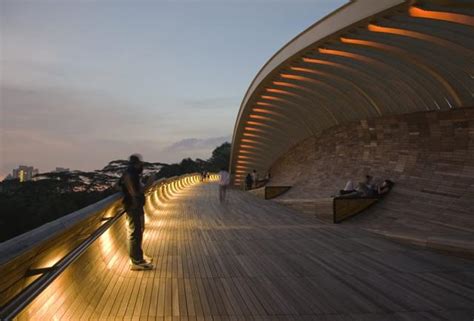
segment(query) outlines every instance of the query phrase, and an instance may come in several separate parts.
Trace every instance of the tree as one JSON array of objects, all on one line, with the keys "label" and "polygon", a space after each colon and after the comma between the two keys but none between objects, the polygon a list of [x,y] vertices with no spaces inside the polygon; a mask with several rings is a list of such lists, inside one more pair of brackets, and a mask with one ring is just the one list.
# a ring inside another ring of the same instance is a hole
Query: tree
[{"label": "tree", "polygon": [[220,146],[214,149],[214,150],[211,157],[208,161],[209,165],[209,171],[218,171],[222,168],[224,168],[228,169],[229,163],[230,162],[231,144],[227,142],[225,142]]},{"label": "tree", "polygon": [[[7,180],[0,183],[0,207],[2,211],[0,218],[0,242],[8,239],[98,201],[115,192],[114,187],[128,165],[128,160],[115,160],[110,162],[102,169],[89,172],[81,171],[55,172],[43,173],[35,176],[35,180],[22,183],[17,180]],[[230,156],[230,143],[225,143],[213,150],[211,158],[207,160],[186,158],[179,163],[169,164],[144,162],[144,181],[166,177],[182,175],[187,173],[207,171],[214,172],[228,167]]]}]

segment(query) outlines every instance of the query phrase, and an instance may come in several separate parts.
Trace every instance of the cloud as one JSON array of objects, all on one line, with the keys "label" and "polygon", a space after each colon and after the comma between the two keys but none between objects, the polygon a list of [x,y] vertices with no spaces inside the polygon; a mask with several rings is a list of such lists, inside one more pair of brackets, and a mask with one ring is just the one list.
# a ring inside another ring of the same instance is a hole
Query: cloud
[{"label": "cloud", "polygon": [[138,113],[134,107],[117,101],[111,97],[97,92],[54,87],[44,88],[30,88],[15,86],[0,86],[0,103],[1,109],[0,132],[0,175],[5,175],[20,164],[33,165],[43,171],[59,166],[70,167],[76,169],[91,169],[100,168],[113,159],[127,156],[131,153],[143,150],[159,150],[158,146],[163,146],[171,140],[159,139],[158,130],[160,124],[158,115]]},{"label": "cloud", "polygon": [[219,137],[213,137],[201,139],[199,138],[188,138],[180,140],[170,145],[165,147],[162,151],[164,155],[179,155],[180,159],[189,157],[194,158],[199,158],[206,159],[210,158],[212,151],[223,143],[232,141],[230,136],[221,136]]},{"label": "cloud", "polygon": [[217,131],[214,127],[210,128],[208,123],[204,126],[198,124],[190,126],[197,117],[180,117],[179,121],[170,126],[170,118],[161,115],[153,110],[143,112],[131,105],[117,101],[112,97],[98,92],[58,87],[30,87],[9,85],[0,87],[1,118],[0,123],[0,176],[5,176],[20,164],[34,166],[45,172],[59,166],[85,170],[101,168],[110,161],[116,159],[123,159],[134,153],[141,153],[146,160],[157,162],[177,162],[186,157],[208,159],[213,149],[226,141],[230,141],[230,136],[224,136],[205,138],[191,138],[176,140],[186,135],[205,135],[206,131]]}]

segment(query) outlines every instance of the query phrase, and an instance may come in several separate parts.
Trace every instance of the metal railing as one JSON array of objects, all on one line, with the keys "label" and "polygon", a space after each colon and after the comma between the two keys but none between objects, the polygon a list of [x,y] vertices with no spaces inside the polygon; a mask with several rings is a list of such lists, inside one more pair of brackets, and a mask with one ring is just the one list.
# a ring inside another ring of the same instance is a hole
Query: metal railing
[{"label": "metal railing", "polygon": [[1,308],[0,313],[0,320],[11,320],[21,312],[26,307],[50,284],[70,265],[75,261],[88,249],[90,245],[118,220],[125,212],[123,210],[109,219],[94,232],[85,240],[78,245],[75,249],[70,252],[55,264],[51,267],[33,270],[29,270],[26,276],[31,276],[37,274],[41,274],[41,276],[26,287],[17,295]]},{"label": "metal railing", "polygon": [[[44,268],[39,268],[35,269],[27,268],[22,276],[22,280],[32,276],[40,275],[39,277],[22,289],[5,303],[0,309],[0,320],[12,320],[20,313],[36,298],[75,261],[105,232],[117,222],[122,217],[125,212],[122,208],[116,210],[113,216],[104,217],[102,214],[105,210],[101,207],[107,206],[108,210],[123,198],[117,199],[120,193],[118,193],[106,199],[106,203],[101,205],[100,209],[95,208],[93,205],[101,203],[101,201],[92,205],[93,208],[88,211],[95,211],[93,215],[98,216],[95,212],[99,211],[101,217],[93,218],[105,223],[103,223],[96,229],[89,234],[87,238],[82,241],[52,266]],[[194,173],[165,179],[161,179],[153,183],[146,192],[147,195],[156,191],[160,191],[160,187],[172,183],[174,187],[179,186],[182,188],[191,184],[195,178],[194,182],[198,182],[199,175]],[[17,253],[13,260],[20,257],[31,248],[25,248],[22,253]],[[74,223],[74,226],[84,224],[87,218]],[[62,237],[61,231],[55,230],[56,236]],[[34,244],[29,247],[34,248],[42,245]],[[29,263],[34,265],[34,256]],[[47,240],[43,240],[46,244],[51,238]],[[6,276],[1,275],[0,280]],[[180,181],[186,181],[185,185]],[[74,213],[68,215],[68,216],[76,214]],[[91,213],[82,213],[86,215]],[[64,220],[64,217],[58,220]],[[36,242],[29,242],[31,244]]]}]

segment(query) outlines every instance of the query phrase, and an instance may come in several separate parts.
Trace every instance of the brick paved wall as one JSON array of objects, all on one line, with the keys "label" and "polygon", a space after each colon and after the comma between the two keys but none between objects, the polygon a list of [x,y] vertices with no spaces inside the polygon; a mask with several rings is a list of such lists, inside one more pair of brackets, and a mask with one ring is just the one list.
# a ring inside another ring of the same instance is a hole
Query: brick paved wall
[{"label": "brick paved wall", "polygon": [[278,160],[271,169],[272,179],[269,185],[293,185],[292,189],[280,198],[313,198],[328,197],[344,187],[347,180],[360,181],[367,172],[379,180],[388,178],[396,182],[395,188],[387,198],[363,215],[354,219],[352,223],[370,224],[373,228],[382,228],[391,225],[405,228],[407,224],[418,229],[449,231],[453,230],[472,232],[474,227],[474,107],[440,112],[421,112],[361,121],[331,128],[314,137],[310,137],[301,142]]}]

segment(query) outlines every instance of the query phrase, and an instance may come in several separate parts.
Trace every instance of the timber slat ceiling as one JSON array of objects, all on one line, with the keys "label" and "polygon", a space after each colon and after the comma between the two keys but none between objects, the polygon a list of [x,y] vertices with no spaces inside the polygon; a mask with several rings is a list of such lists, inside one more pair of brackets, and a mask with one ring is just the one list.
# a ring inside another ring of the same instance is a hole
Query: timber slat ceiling
[{"label": "timber slat ceiling", "polygon": [[474,3],[470,1],[433,0],[429,1],[375,0],[359,0],[350,2],[300,34],[273,56],[255,77],[243,100],[234,129],[231,163],[231,169],[235,176],[235,184],[241,184],[245,175],[255,169],[261,173],[267,172],[273,163],[292,146],[310,135],[316,135],[325,129],[352,121],[414,112],[474,106]]}]

